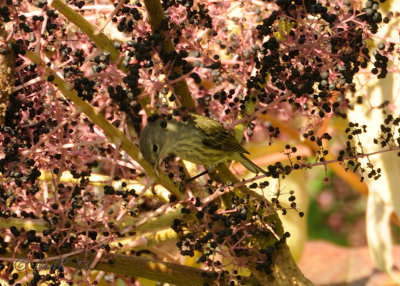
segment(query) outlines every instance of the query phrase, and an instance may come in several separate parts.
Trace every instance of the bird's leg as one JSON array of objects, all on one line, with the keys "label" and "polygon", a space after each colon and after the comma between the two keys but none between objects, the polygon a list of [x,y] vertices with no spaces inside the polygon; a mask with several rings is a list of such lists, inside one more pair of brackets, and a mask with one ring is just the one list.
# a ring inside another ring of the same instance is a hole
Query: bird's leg
[{"label": "bird's leg", "polygon": [[204,175],[208,173],[208,169],[206,169],[206,170],[193,177],[186,179],[185,178],[185,183],[189,183]]}]

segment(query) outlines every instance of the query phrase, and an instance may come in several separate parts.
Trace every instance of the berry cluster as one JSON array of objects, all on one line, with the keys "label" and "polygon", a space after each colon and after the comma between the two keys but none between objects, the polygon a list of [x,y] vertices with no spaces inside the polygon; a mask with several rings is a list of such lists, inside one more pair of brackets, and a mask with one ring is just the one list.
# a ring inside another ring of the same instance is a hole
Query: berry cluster
[{"label": "berry cluster", "polygon": [[[182,213],[189,215],[194,211],[197,219],[203,223],[195,226],[191,226],[186,222],[178,219],[174,220],[172,228],[181,235],[177,244],[182,256],[194,256],[195,251],[202,253],[202,255],[196,258],[197,262],[205,264],[221,281],[226,280],[233,285],[246,283],[246,277],[239,275],[238,270],[248,264],[252,264],[259,270],[269,274],[271,273],[271,266],[274,262],[275,251],[279,248],[280,244],[284,243],[289,234],[285,233],[281,238],[277,240],[270,231],[265,229],[264,224],[268,224],[269,218],[268,212],[272,210],[269,205],[262,202],[257,202],[249,198],[232,197],[232,207],[224,210],[213,202],[203,206],[201,199],[197,197],[191,206],[182,209]],[[248,244],[253,242],[259,235],[269,240],[274,240],[275,242],[265,248],[249,248]],[[231,263],[234,271],[230,272],[221,269],[227,261],[223,262],[217,259],[219,256]],[[224,253],[224,248],[228,248],[229,252],[234,253],[234,261]],[[255,204],[257,211],[248,206]]]}]

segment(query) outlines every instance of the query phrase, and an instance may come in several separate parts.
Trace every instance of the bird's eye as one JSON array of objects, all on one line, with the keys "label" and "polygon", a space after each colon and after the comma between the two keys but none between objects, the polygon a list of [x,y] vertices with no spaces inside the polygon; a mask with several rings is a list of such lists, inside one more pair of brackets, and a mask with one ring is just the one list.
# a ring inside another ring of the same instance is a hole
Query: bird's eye
[{"label": "bird's eye", "polygon": [[152,149],[153,147],[153,152],[157,152],[158,150],[158,146],[155,144],[154,143]]}]

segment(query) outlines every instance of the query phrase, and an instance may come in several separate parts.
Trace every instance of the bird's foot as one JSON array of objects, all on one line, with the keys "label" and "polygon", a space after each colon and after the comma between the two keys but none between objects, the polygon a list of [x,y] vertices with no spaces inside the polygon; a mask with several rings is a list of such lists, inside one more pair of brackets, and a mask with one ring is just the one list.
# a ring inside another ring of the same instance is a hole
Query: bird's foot
[{"label": "bird's foot", "polygon": [[208,172],[207,168],[206,170],[193,177],[186,179],[185,178],[185,183],[189,183],[204,175],[208,173]]}]

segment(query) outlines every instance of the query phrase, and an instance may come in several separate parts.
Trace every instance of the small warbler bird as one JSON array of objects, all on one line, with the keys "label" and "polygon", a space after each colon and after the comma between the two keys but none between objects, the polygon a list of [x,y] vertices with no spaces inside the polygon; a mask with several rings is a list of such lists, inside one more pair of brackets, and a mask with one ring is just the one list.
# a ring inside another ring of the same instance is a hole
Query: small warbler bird
[{"label": "small warbler bird", "polygon": [[212,169],[213,165],[229,160],[234,160],[239,162],[245,166],[248,170],[254,173],[265,173],[267,172],[243,155],[250,153],[242,147],[232,134],[227,131],[221,124],[214,120],[204,116],[196,115],[191,114],[189,119],[185,120],[165,119],[149,117],[149,122],[142,131],[140,137],[140,150],[146,160],[152,164],[158,175],[158,166],[162,158],[168,154],[172,154],[179,157],[184,160],[192,162],[196,164],[206,165],[207,169]]}]

